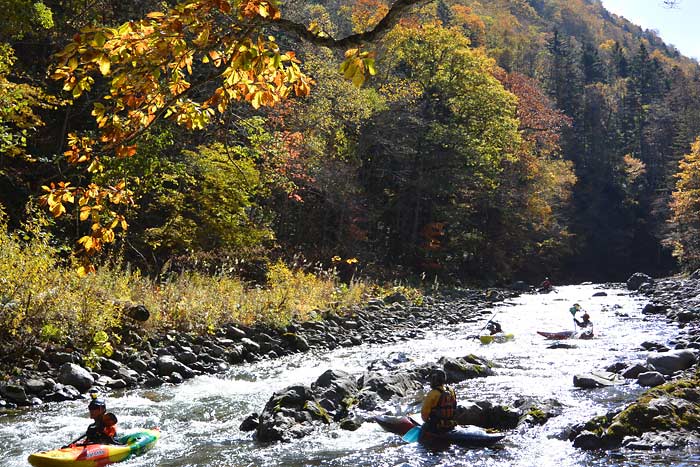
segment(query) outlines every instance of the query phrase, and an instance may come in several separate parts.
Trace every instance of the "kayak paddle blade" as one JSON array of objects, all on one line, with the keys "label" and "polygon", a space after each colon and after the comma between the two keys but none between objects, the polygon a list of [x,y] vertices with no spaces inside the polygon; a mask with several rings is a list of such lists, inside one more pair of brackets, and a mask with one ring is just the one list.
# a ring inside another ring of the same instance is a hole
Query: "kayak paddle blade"
[{"label": "kayak paddle blade", "polygon": [[417,427],[412,428],[402,436],[402,439],[407,442],[411,443],[412,442],[416,442],[419,440],[421,432],[421,427],[419,426],[415,426]]}]

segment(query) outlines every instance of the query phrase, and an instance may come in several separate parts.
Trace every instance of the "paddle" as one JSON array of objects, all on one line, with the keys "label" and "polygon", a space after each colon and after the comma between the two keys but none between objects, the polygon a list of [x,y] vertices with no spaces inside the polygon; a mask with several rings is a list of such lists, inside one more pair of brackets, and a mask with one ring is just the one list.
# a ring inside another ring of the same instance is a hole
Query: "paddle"
[{"label": "paddle", "polygon": [[63,449],[71,447],[73,445],[87,436],[84,433],[83,435],[76,439],[72,441],[68,444],[61,447]]},{"label": "paddle", "polygon": [[479,338],[481,333],[489,324],[502,310],[500,309],[496,311],[481,329],[479,330],[477,335],[470,336],[470,338]]}]

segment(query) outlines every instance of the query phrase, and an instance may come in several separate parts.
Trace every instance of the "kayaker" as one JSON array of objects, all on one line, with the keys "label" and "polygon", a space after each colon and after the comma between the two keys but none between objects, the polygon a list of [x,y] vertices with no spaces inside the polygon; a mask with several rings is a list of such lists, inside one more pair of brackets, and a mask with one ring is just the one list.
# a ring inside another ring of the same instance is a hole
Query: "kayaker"
[{"label": "kayaker", "polygon": [[492,335],[503,333],[502,327],[499,322],[494,321],[490,321],[487,325],[486,328],[490,333]]},{"label": "kayaker", "polygon": [[548,292],[552,290],[553,286],[549,278],[545,277],[544,281],[540,284],[539,288],[539,292]]},{"label": "kayaker", "polygon": [[91,400],[88,407],[90,418],[94,421],[89,426],[85,434],[72,442],[64,448],[76,443],[84,439],[81,445],[96,444],[121,444],[115,440],[117,419],[116,415],[106,412],[106,401],[96,393],[91,393]]},{"label": "kayaker", "polygon": [[457,405],[456,396],[454,392],[450,387],[446,386],[446,374],[444,370],[440,369],[435,369],[430,376],[430,383],[431,389],[423,403],[421,413],[424,424],[421,429],[431,433],[443,433],[452,430],[457,424],[454,418]]},{"label": "kayaker", "polygon": [[582,318],[581,321],[577,320],[574,316],[574,320],[579,327],[584,328],[591,327],[592,329],[593,324],[590,320],[590,315],[586,312],[584,310],[584,313],[581,318]]}]

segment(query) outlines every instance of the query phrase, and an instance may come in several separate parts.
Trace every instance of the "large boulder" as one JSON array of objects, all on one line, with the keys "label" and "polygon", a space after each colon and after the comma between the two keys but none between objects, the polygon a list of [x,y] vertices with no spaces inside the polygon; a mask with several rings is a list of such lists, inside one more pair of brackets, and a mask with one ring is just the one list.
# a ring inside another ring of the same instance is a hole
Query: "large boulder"
[{"label": "large boulder", "polygon": [[63,384],[73,386],[81,392],[85,392],[91,388],[94,385],[95,381],[91,373],[86,369],[73,363],[65,363],[59,368],[58,381]]},{"label": "large boulder", "polygon": [[327,370],[311,385],[319,399],[326,399],[332,402],[334,406],[339,406],[345,399],[346,405],[350,404],[346,401],[350,398],[355,398],[359,390],[354,378],[348,373],[341,370]]},{"label": "large boulder", "polygon": [[448,383],[454,383],[479,377],[493,376],[493,372],[486,362],[486,361],[477,357],[468,356],[461,358],[453,358],[443,357],[437,362],[442,365],[447,376]]},{"label": "large boulder", "polygon": [[643,372],[638,375],[638,384],[644,387],[653,387],[658,386],[665,383],[666,381],[664,377],[661,373],[654,371],[649,372]]},{"label": "large boulder", "polygon": [[627,281],[627,288],[634,291],[638,290],[642,285],[648,283],[653,284],[655,279],[643,273],[638,273],[633,274]]},{"label": "large boulder", "polygon": [[362,387],[364,391],[369,391],[377,394],[385,401],[390,399],[394,396],[403,397],[407,396],[412,391],[416,391],[422,388],[422,384],[417,379],[417,375],[412,373],[399,373],[389,374],[382,372],[368,372],[363,375],[358,382]]},{"label": "large boulder", "polygon": [[697,361],[697,357],[693,351],[685,349],[666,352],[650,354],[647,358],[647,363],[651,370],[655,370],[664,375],[671,375],[677,371],[688,369]]}]

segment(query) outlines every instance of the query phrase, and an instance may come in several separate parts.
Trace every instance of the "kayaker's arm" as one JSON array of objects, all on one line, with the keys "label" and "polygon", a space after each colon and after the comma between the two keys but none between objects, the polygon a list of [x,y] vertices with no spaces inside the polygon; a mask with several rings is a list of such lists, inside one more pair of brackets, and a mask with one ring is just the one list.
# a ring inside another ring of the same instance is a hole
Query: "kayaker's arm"
[{"label": "kayaker's arm", "polygon": [[62,446],[62,450],[63,449],[67,448],[81,440],[86,437],[86,434],[83,434],[83,435],[76,439],[70,442],[69,444]]}]

